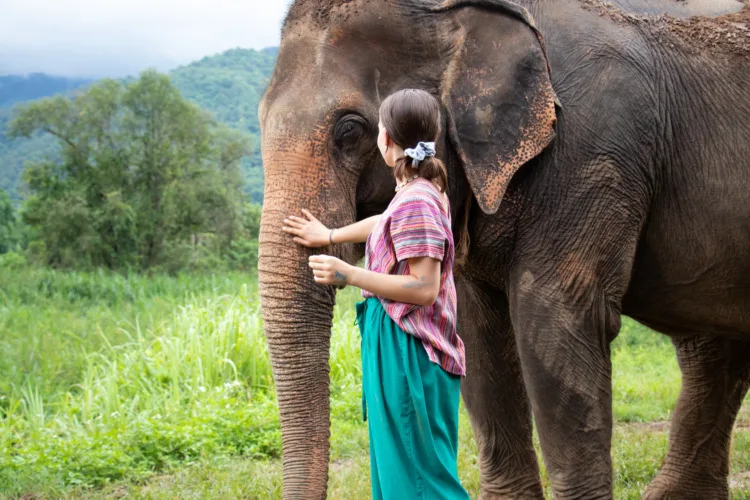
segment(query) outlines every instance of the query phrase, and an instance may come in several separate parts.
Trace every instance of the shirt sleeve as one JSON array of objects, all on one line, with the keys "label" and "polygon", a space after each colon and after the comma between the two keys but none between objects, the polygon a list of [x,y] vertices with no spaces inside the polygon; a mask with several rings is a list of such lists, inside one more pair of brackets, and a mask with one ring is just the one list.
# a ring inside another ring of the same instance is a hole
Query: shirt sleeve
[{"label": "shirt sleeve", "polygon": [[391,217],[390,226],[390,234],[398,261],[402,261],[410,258],[429,257],[442,261],[445,253],[446,235],[441,222],[441,214],[436,202],[425,195],[417,195],[404,200],[394,212]]}]

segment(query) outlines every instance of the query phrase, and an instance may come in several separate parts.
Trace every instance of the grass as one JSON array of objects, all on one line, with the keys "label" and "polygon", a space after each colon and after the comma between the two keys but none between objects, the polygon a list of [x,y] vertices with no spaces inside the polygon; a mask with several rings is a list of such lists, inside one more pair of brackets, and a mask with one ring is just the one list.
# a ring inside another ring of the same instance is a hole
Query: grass
[{"label": "grass", "polygon": [[627,422],[645,422],[669,420],[674,405],[681,386],[681,376],[672,344],[667,337],[657,334],[628,318],[624,318],[621,332],[612,345],[613,385],[613,412],[616,420]]},{"label": "grass", "polygon": [[[0,498],[178,498],[279,498],[281,491],[280,432],[254,277],[241,275],[161,277],[121,276],[104,273],[65,273],[34,269],[0,270],[0,430]],[[615,430],[613,448],[616,498],[637,498],[657,471],[666,451],[668,419],[680,386],[680,376],[670,341],[627,319],[613,347]],[[332,455],[329,498],[368,498],[369,488],[366,427],[361,420],[359,339],[354,322],[355,289],[344,290],[337,304],[331,346]],[[750,498],[750,432],[746,429],[735,431],[732,455],[733,492],[736,498]],[[479,486],[476,447],[466,413],[462,409],[459,464],[463,482],[475,497]]]}]

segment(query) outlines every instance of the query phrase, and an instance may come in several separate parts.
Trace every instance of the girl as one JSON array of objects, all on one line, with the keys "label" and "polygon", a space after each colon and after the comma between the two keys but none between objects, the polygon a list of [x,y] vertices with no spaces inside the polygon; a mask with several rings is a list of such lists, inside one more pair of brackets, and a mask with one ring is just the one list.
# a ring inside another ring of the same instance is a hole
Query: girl
[{"label": "girl", "polygon": [[406,89],[389,96],[380,107],[378,146],[387,165],[393,168],[397,183],[395,196],[384,213],[342,228],[329,230],[308,211],[303,209],[304,218],[291,216],[284,220],[284,231],[294,236],[294,242],[310,247],[320,247],[335,243],[366,242],[365,270],[326,255],[314,255],[308,259],[316,282],[325,285],[361,287],[365,300],[357,304],[357,317],[362,339],[363,397],[368,407],[373,499],[468,499],[457,475],[457,435],[460,376],[465,375],[464,345],[456,332],[456,292],[452,270],[454,251],[445,165],[435,156],[434,142],[440,131],[440,109],[437,100],[426,91]]}]

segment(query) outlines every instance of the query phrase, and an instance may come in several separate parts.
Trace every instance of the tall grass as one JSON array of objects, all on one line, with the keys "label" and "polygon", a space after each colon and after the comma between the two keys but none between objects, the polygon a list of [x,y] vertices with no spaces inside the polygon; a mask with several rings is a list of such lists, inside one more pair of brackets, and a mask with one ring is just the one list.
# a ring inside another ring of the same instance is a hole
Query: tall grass
[{"label": "tall grass", "polygon": [[[62,273],[38,269],[0,270],[0,494],[43,493],[53,499],[112,483],[133,485],[156,473],[191,464],[204,468],[233,456],[253,459],[252,475],[266,471],[273,477],[252,477],[247,484],[228,485],[253,497],[272,498],[280,493],[280,429],[273,389],[272,374],[262,328],[255,276],[228,274],[218,276],[121,276],[106,273]],[[331,339],[332,491],[367,491],[367,430],[361,419],[360,337],[354,324],[354,302],[359,300],[358,291],[350,288],[339,293]],[[670,342],[626,318],[621,336],[613,343],[614,410],[617,420],[643,422],[668,419],[681,381]],[[618,491],[637,491],[654,473],[664,452],[665,435],[655,439],[617,431]],[[474,491],[478,488],[476,452],[466,414],[462,414],[461,466],[466,484]],[[640,451],[651,457],[646,462],[633,459]],[[220,468],[212,465],[208,469],[223,478]],[[750,463],[750,454],[741,455],[740,463]],[[215,479],[204,478],[220,490]]]},{"label": "tall grass", "polygon": [[[62,492],[71,485],[98,486],[124,478],[139,479],[169,467],[215,456],[241,455],[266,459],[280,455],[280,432],[273,390],[272,372],[263,334],[255,277],[249,276],[192,276],[164,277],[121,276],[107,273],[61,273],[49,270],[28,269],[0,275],[4,284],[0,309],[0,381],[0,491],[18,493],[42,488],[46,491]],[[355,290],[346,290],[337,306],[331,350],[332,407],[337,418],[358,426],[360,385],[359,338],[353,329]],[[350,440],[345,436],[337,442],[353,454],[362,450],[361,434]]]},{"label": "tall grass", "polygon": [[255,277],[251,275],[230,274],[218,276],[183,275],[176,277],[159,276],[149,277],[136,275],[126,276],[104,272],[88,273],[65,273],[47,269],[16,269],[0,268],[0,394],[8,395],[29,382],[38,388],[47,399],[63,396],[71,385],[79,382],[82,370],[90,354],[99,352],[108,345],[116,346],[127,341],[136,330],[149,331],[159,322],[170,321],[176,308],[190,301],[236,293],[244,283],[254,287]]},{"label": "tall grass", "polygon": [[0,372],[0,491],[24,491],[42,480],[59,489],[71,484],[97,485],[126,476],[142,476],[170,465],[220,453],[257,455],[265,458],[279,455],[278,424],[272,393],[272,374],[264,340],[254,279],[248,280],[238,277],[147,278],[97,274],[62,274],[51,271],[31,270],[3,278],[3,301],[0,313],[0,344],[4,354]]}]

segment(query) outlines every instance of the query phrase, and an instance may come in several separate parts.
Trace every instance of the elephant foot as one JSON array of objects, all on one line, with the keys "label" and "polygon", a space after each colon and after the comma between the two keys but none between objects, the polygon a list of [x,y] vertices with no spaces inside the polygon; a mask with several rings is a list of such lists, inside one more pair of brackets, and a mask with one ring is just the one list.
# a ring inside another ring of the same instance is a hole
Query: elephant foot
[{"label": "elephant foot", "polygon": [[683,477],[667,477],[660,473],[649,485],[646,489],[643,495],[643,500],[727,500],[729,497],[729,490],[727,480],[723,479],[711,478],[705,474],[697,476],[694,480],[687,479]]}]

